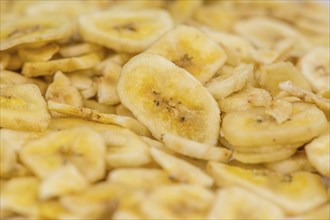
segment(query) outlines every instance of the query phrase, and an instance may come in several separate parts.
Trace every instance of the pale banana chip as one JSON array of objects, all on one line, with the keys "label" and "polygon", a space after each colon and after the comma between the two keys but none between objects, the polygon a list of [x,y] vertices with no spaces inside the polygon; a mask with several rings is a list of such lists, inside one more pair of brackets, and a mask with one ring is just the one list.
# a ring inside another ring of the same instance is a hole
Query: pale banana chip
[{"label": "pale banana chip", "polygon": [[160,187],[154,190],[145,200],[141,205],[142,212],[150,219],[155,219],[159,218],[164,219],[204,219],[214,199],[214,195],[209,190],[205,188],[200,186],[183,185],[178,185],[166,186]]},{"label": "pale banana chip", "polygon": [[283,175],[267,170],[249,170],[214,162],[210,162],[208,168],[210,173],[215,180],[216,184],[220,186],[229,186],[233,185],[240,186],[249,190],[275,203],[283,209],[288,214],[299,214],[311,210],[324,203],[328,200],[328,195],[320,177],[317,175],[306,172],[299,172]]},{"label": "pale banana chip", "polygon": [[310,162],[309,162],[305,152],[298,152],[291,157],[287,159],[269,163],[265,163],[264,166],[274,171],[285,174],[289,174],[294,172],[301,171],[314,172],[315,170],[312,166]]},{"label": "pale banana chip", "polygon": [[211,210],[208,215],[208,220],[219,219],[249,219],[254,220],[258,219],[262,220],[269,219],[283,219],[285,215],[284,214],[281,208],[269,201],[245,189],[233,186],[234,187],[226,187],[217,191],[216,199]]},{"label": "pale banana chip", "polygon": [[83,105],[83,101],[82,97],[77,88],[73,86],[69,78],[59,71],[55,73],[53,82],[49,85],[45,95],[45,98],[47,101],[51,100],[51,101],[63,103],[78,107],[82,107]]},{"label": "pale banana chip", "polygon": [[53,132],[40,139],[29,142],[23,147],[19,154],[20,158],[23,162],[26,165],[40,178],[46,178],[58,169],[68,164],[74,165],[89,182],[94,182],[103,178],[105,174],[106,165],[105,162],[105,152],[106,152],[104,140],[98,133],[90,128],[84,127],[79,128],[74,128],[66,130]]},{"label": "pale banana chip", "polygon": [[293,219],[309,220],[309,219],[318,220],[326,220],[330,219],[330,204],[329,202],[324,205],[306,213],[305,213],[302,215],[294,217]]},{"label": "pale banana chip", "polygon": [[121,184],[131,189],[142,190],[149,190],[154,189],[163,185],[166,185],[171,184],[170,178],[166,172],[160,169],[138,168],[121,168],[110,172],[107,179],[110,182]]},{"label": "pale banana chip", "polygon": [[277,123],[281,124],[290,118],[290,117],[292,113],[292,103],[289,102],[284,100],[278,99],[279,100],[274,100],[270,106],[266,109],[266,113],[275,119]]},{"label": "pale banana chip", "polygon": [[72,33],[72,26],[71,21],[64,17],[52,16],[33,16],[15,19],[16,20],[10,20],[1,24],[1,31],[0,40],[1,44],[0,49],[1,51],[20,45],[25,44],[42,43],[60,40],[62,39],[69,38]]},{"label": "pale banana chip", "polygon": [[48,106],[49,110],[64,114],[66,115],[78,117],[89,120],[102,123],[118,125],[122,127],[128,128],[133,131],[140,135],[142,135],[149,136],[149,132],[145,126],[136,120],[132,118],[123,116],[117,116],[119,115],[101,113],[96,110],[80,107],[76,107],[69,105],[61,103],[50,101],[48,101]]},{"label": "pale banana chip", "polygon": [[98,63],[100,59],[98,55],[95,53],[91,53],[82,56],[69,58],[58,59],[42,62],[26,62],[23,67],[22,72],[22,74],[28,77],[45,76],[52,75],[56,72],[58,71],[65,72],[71,72],[81,70],[88,69],[94,66]]},{"label": "pale banana chip", "polygon": [[235,31],[242,35],[242,36],[246,38],[257,47],[263,49],[274,49],[280,43],[284,40],[292,40],[294,43],[294,49],[292,52],[293,55],[298,56],[302,54],[308,50],[311,46],[309,42],[298,32],[287,24],[281,21],[270,18],[262,17],[252,17],[252,18],[241,21],[235,24]]},{"label": "pale banana chip", "polygon": [[172,19],[166,11],[153,9],[139,11],[127,10],[114,10],[105,11],[79,17],[79,32],[86,41],[102,45],[108,48],[121,52],[136,53],[141,52],[148,47],[164,33],[172,27]]},{"label": "pale banana chip", "polygon": [[177,66],[186,70],[202,83],[206,83],[226,61],[227,57],[224,50],[218,45],[207,37],[206,34],[195,28],[183,25],[180,25],[168,32],[152,45],[147,51],[149,53],[156,54],[162,56],[176,64]]},{"label": "pale banana chip", "polygon": [[151,148],[151,154],[153,158],[169,175],[171,179],[183,183],[211,187],[214,181],[205,173],[197,167],[189,163],[184,160],[171,155],[155,148]]},{"label": "pale banana chip", "polygon": [[314,91],[326,90],[329,91],[330,89],[329,81],[330,79],[330,52],[328,47],[319,47],[312,50],[304,56],[303,56],[299,62],[299,67],[301,71],[301,72],[308,80],[312,87]]},{"label": "pale banana chip", "polygon": [[219,77],[214,78],[206,84],[206,88],[208,89],[215,99],[221,99],[226,97],[237,91],[241,90],[246,84],[250,76],[252,75],[253,71],[253,66],[251,65],[241,64],[232,71],[234,72],[225,73],[221,74],[221,72]]},{"label": "pale banana chip", "polygon": [[43,94],[44,95],[47,89],[48,85],[47,83],[43,81],[38,79],[30,78],[25,77],[18,73],[6,70],[0,70],[0,88],[8,87],[21,84],[34,84],[38,86],[40,90],[41,94]]},{"label": "pale banana chip", "polygon": [[104,49],[100,46],[95,44],[85,43],[82,43],[78,44],[68,45],[60,48],[59,53],[62,57],[74,57],[81,56],[86,54],[102,52],[101,51]]},{"label": "pale banana chip", "polygon": [[265,151],[259,152],[257,150],[254,152],[248,152],[240,151],[239,149],[235,150],[232,157],[239,161],[248,164],[254,164],[272,162],[286,159],[293,155],[296,151],[297,147],[289,146],[290,147],[284,146],[280,149],[274,148],[272,149],[273,146],[269,146],[269,151]]},{"label": "pale banana chip", "polygon": [[38,48],[34,49],[26,48],[20,48],[18,51],[20,58],[26,62],[38,62],[47,61],[51,59],[59,50],[60,49],[58,45],[56,44],[51,44]]},{"label": "pale banana chip", "polygon": [[39,182],[37,178],[33,177],[21,177],[19,178],[14,178],[10,180],[2,187],[0,192],[1,206],[1,211],[8,211],[16,213],[20,215],[25,216],[32,218],[36,217],[39,213],[38,200],[38,194]]},{"label": "pale banana chip", "polygon": [[175,0],[177,1],[172,1],[167,3],[167,9],[171,15],[173,19],[173,21],[177,24],[181,23],[188,20],[196,11],[203,3],[203,0],[185,1]]},{"label": "pale banana chip", "polygon": [[47,199],[59,196],[69,195],[68,194],[82,191],[88,187],[88,182],[85,178],[74,165],[68,164],[70,165],[65,165],[52,172],[41,182],[39,190],[39,197],[42,199]]},{"label": "pale banana chip", "polygon": [[231,156],[231,151],[225,148],[196,142],[176,135],[168,133],[165,133],[162,138],[163,142],[164,142],[166,147],[177,153],[190,157],[209,161],[209,160],[214,161],[225,162],[229,161],[229,160]]},{"label": "pale banana chip", "polygon": [[245,88],[222,99],[217,100],[220,108],[222,112],[228,113],[238,111],[242,111],[252,109],[255,107],[266,107],[271,105],[272,101],[272,97],[268,91],[259,88],[249,87],[245,87]]},{"label": "pale banana chip", "polygon": [[89,127],[99,132],[102,136],[105,142],[107,152],[105,156],[108,168],[121,167],[136,167],[148,164],[150,161],[149,146],[137,135],[129,130],[115,125],[98,123],[75,118],[53,118],[50,125],[50,129],[55,130],[60,130],[72,128]]},{"label": "pale banana chip", "polygon": [[275,96],[281,91],[279,87],[279,83],[289,80],[301,87],[311,92],[311,88],[308,82],[295,66],[292,65],[292,63],[286,62],[280,62],[269,65],[264,66],[262,66],[257,75],[257,77],[258,81],[262,88],[266,89],[268,91],[274,96]]},{"label": "pale banana chip", "polygon": [[96,184],[82,192],[75,194],[65,196],[60,198],[60,203],[68,210],[72,213],[77,216],[81,219],[101,219],[110,218],[111,215],[118,206],[119,200],[122,196],[129,192],[126,188],[119,184],[106,182],[101,182]]},{"label": "pale banana chip", "polygon": [[222,130],[225,138],[231,145],[244,148],[271,145],[275,145],[305,143],[318,136],[324,132],[327,127],[327,120],[323,112],[313,105],[300,102],[292,104],[292,113],[290,118],[281,124],[278,124],[273,118],[266,114],[264,108],[255,108],[250,110],[239,112],[232,112],[225,115],[222,125]]},{"label": "pale banana chip", "polygon": [[148,127],[155,138],[160,139],[162,134],[166,132],[170,132],[194,140],[204,143],[216,144],[219,135],[220,113],[217,104],[211,95],[202,85],[202,84],[193,77],[186,71],[178,67],[168,60],[160,56],[146,53],[143,53],[133,58],[123,67],[117,88],[117,92],[122,104],[130,110],[139,121]]},{"label": "pale banana chip", "polygon": [[119,103],[120,101],[117,94],[116,89],[117,83],[120,76],[121,69],[120,65],[113,62],[108,62],[103,71],[103,76],[101,76],[98,80],[98,84],[97,99],[99,103],[110,105],[115,105]]},{"label": "pale banana chip", "polygon": [[311,164],[315,167],[317,171],[321,173],[321,174],[330,178],[330,133],[323,135],[315,139],[310,143],[305,146],[307,156]]},{"label": "pale banana chip", "polygon": [[309,103],[313,103],[321,109],[325,113],[328,118],[330,118],[330,99],[327,99],[317,95],[307,90],[302,88],[295,84],[290,81],[286,81],[279,84],[279,88],[289,93],[290,94],[295,96]]},{"label": "pale banana chip", "polygon": [[98,90],[96,81],[93,76],[93,74],[91,77],[89,71],[87,70],[89,72],[85,73],[87,72],[82,73],[76,72],[68,74],[67,75],[70,79],[73,85],[79,90],[81,94],[84,99],[88,99],[92,98],[97,95],[97,90]]},{"label": "pale banana chip", "polygon": [[47,128],[50,121],[50,116],[47,110],[46,103],[40,92],[39,88],[35,85],[31,84],[24,84],[3,88],[0,91],[1,110],[0,119],[0,127],[21,130],[26,130],[39,131],[44,130]]}]

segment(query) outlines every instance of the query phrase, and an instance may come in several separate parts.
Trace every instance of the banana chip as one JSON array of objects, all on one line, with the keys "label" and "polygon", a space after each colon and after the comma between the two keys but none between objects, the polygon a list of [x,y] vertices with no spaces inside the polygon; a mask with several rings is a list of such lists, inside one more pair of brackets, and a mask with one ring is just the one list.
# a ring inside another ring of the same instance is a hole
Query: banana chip
[{"label": "banana chip", "polygon": [[241,168],[214,162],[210,162],[208,168],[210,173],[215,179],[216,184],[220,186],[228,186],[233,185],[240,186],[249,190],[275,203],[289,214],[299,214],[315,208],[320,205],[324,204],[328,199],[328,195],[320,177],[317,175],[306,172],[298,172],[286,175],[278,174],[268,170],[246,170]]},{"label": "banana chip", "polygon": [[178,185],[172,186],[164,186],[158,188],[150,194],[142,204],[142,212],[149,218],[154,219],[158,218],[165,219],[201,219],[205,218],[207,213],[214,198],[213,194],[209,190],[204,188],[200,186]]},{"label": "banana chip", "polygon": [[223,120],[222,129],[225,139],[234,146],[245,148],[269,145],[282,144],[286,144],[305,143],[318,136],[324,132],[327,127],[327,120],[323,112],[316,107],[310,104],[299,102],[292,104],[292,113],[290,118],[281,124],[278,124],[275,119],[266,114],[264,109],[260,108],[255,108],[251,110],[230,113],[225,116]]},{"label": "banana chip", "polygon": [[1,51],[20,45],[39,44],[43,44],[48,42],[57,41],[63,39],[69,38],[72,33],[72,26],[70,20],[64,17],[52,16],[36,16],[26,17],[8,21],[1,24],[0,47]]},{"label": "banana chip", "polygon": [[223,49],[212,41],[202,32],[195,28],[187,26],[180,25],[167,33],[163,36],[150,47],[147,52],[162,56],[176,64],[177,66],[186,70],[203,83],[209,80],[226,61],[227,57]]},{"label": "banana chip", "polygon": [[33,177],[23,177],[19,178],[14,178],[10,180],[2,187],[0,192],[1,204],[1,211],[8,211],[16,213],[20,215],[26,216],[30,218],[34,218],[38,216],[39,210],[38,203],[38,194],[39,182],[37,178]]},{"label": "banana chip", "polygon": [[[134,57],[123,67],[117,88],[117,92],[122,104],[130,110],[136,117],[140,121],[148,127],[151,132],[157,139],[161,139],[161,135],[166,132],[177,134],[184,137],[204,143],[216,144],[218,138],[220,121],[220,114],[219,109],[215,101],[209,92],[193,77],[186,71],[178,67],[168,60],[160,56],[146,53]],[[198,98],[192,99],[197,94]],[[181,89],[184,89],[184,94]]]},{"label": "banana chip", "polygon": [[216,199],[210,212],[208,216],[208,220],[219,219],[249,219],[254,220],[258,219],[262,220],[269,219],[284,219],[284,213],[279,207],[265,199],[256,195],[249,191],[242,188],[236,187],[223,188],[217,192]]},{"label": "banana chip", "polygon": [[308,158],[310,162],[321,174],[330,178],[330,133],[323,135],[315,139],[305,147],[307,155]]},{"label": "banana chip", "polygon": [[50,121],[50,116],[47,110],[46,103],[40,92],[39,88],[35,85],[31,84],[24,84],[3,88],[0,91],[1,95],[0,98],[1,104],[0,111],[1,109],[0,120],[0,127],[21,130],[26,130],[39,131],[44,130],[47,128]]},{"label": "banana chip", "polygon": [[164,142],[166,147],[177,153],[190,157],[198,159],[209,160],[213,161],[226,162],[230,159],[231,155],[231,151],[222,147],[215,146],[199,143],[173,134],[167,133],[165,133],[162,138],[163,142]]},{"label": "banana chip", "polygon": [[26,48],[22,48],[18,51],[20,58],[26,62],[38,62],[47,61],[51,59],[59,50],[59,46],[56,44],[50,44],[43,47],[35,49]]},{"label": "banana chip", "polygon": [[48,101],[48,106],[49,110],[64,114],[71,116],[74,116],[101,123],[107,123],[121,126],[129,129],[141,135],[149,136],[149,132],[145,126],[136,120],[132,118],[123,116],[117,116],[119,115],[101,113],[95,110],[87,108],[80,107],[76,107],[69,105],[51,101]]},{"label": "banana chip", "polygon": [[226,97],[237,91],[241,90],[246,84],[253,71],[253,67],[254,66],[250,65],[241,64],[241,65],[235,68],[232,73],[228,72],[229,73],[226,72],[217,77],[212,79],[211,81],[206,84],[207,89],[208,89],[215,99],[221,99]]},{"label": "banana chip", "polygon": [[329,141],[330,98],[329,75],[330,18],[327,6],[307,1],[248,1],[244,0],[226,1],[202,0],[77,0],[73,1],[61,0],[52,1],[34,0],[0,0],[0,219],[9,220],[37,219],[76,220],[87,219],[91,220],[112,219],[116,220],[251,219],[329,219],[330,190]]},{"label": "banana chip", "polygon": [[22,74],[28,77],[45,76],[52,75],[56,72],[58,71],[65,72],[70,72],[87,69],[91,68],[98,63],[100,59],[98,55],[95,53],[90,53],[92,54],[83,55],[83,56],[53,60],[42,62],[26,62],[23,67],[22,72]]},{"label": "banana chip", "polygon": [[213,182],[213,180],[205,173],[202,170],[187,162],[182,159],[176,158],[176,157],[155,148],[151,148],[151,154],[154,160],[169,173],[171,179],[184,183],[204,186],[208,186],[208,187],[212,186]]},{"label": "banana chip", "polygon": [[53,101],[67,104],[78,107],[82,107],[83,106],[83,102],[82,97],[79,92],[77,88],[73,86],[69,78],[64,75],[64,74],[60,72],[56,72],[58,73],[55,73],[53,83],[50,84],[45,95],[45,98],[48,102],[49,100]]},{"label": "banana chip", "polygon": [[106,165],[105,162],[105,152],[106,152],[104,140],[98,133],[90,128],[82,127],[84,128],[75,128],[61,131],[53,132],[39,139],[27,143],[19,154],[22,161],[26,165],[40,178],[46,178],[58,169],[68,164],[73,164],[90,183],[104,178]]},{"label": "banana chip", "polygon": [[109,10],[79,17],[79,30],[84,40],[94,43],[99,44],[114,50],[121,52],[136,53],[141,52],[148,47],[164,33],[172,27],[172,19],[166,11],[153,9],[139,11],[127,10],[122,10]]}]

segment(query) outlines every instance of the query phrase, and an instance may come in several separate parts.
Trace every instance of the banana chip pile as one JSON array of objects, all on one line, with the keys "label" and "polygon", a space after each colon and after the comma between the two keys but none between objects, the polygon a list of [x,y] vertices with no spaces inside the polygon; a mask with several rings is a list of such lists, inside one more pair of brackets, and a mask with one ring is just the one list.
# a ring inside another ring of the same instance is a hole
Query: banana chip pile
[{"label": "banana chip pile", "polygon": [[89,0],[55,1],[27,0],[23,1],[1,0],[0,51],[0,150],[0,218],[5,220],[24,219],[112,219],[116,220],[133,219],[254,219],[330,219],[330,52],[329,7],[309,1],[288,1],[136,0],[125,1],[111,0]]}]

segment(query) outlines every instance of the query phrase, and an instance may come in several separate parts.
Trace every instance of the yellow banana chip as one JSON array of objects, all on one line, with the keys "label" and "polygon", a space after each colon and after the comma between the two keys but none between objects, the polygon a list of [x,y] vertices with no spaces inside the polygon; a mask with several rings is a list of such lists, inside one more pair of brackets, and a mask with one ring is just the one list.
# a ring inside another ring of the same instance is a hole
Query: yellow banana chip
[{"label": "yellow banana chip", "polygon": [[0,45],[0,51],[4,50],[20,45],[38,43],[45,43],[62,39],[69,38],[72,33],[72,28],[70,20],[66,19],[65,17],[51,16],[31,16],[8,21],[1,24]]}]

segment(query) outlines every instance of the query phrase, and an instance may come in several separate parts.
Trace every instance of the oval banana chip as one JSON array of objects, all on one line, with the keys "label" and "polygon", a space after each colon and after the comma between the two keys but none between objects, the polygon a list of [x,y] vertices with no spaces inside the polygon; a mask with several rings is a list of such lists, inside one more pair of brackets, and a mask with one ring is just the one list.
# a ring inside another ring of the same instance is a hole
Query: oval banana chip
[{"label": "oval banana chip", "polygon": [[187,72],[161,56],[145,53],[137,56],[133,58],[123,67],[117,88],[117,92],[122,104],[128,108],[133,113],[137,119],[147,126],[151,132],[157,139],[161,139],[162,134],[169,132],[203,143],[216,144],[219,136],[220,116],[220,112],[216,102],[208,91],[193,77]]},{"label": "oval banana chip", "polygon": [[138,11],[116,9],[118,10],[109,10],[79,17],[79,31],[83,38],[87,41],[105,46],[106,47],[121,52],[136,53],[141,52],[147,48],[164,33],[172,27],[172,19],[166,11],[153,9]]},{"label": "oval banana chip", "polygon": [[9,49],[13,47],[21,45],[25,45],[37,43],[44,43],[66,39],[70,37],[72,33],[72,25],[69,19],[64,17],[52,16],[30,16],[1,23],[0,46],[1,51]]}]

